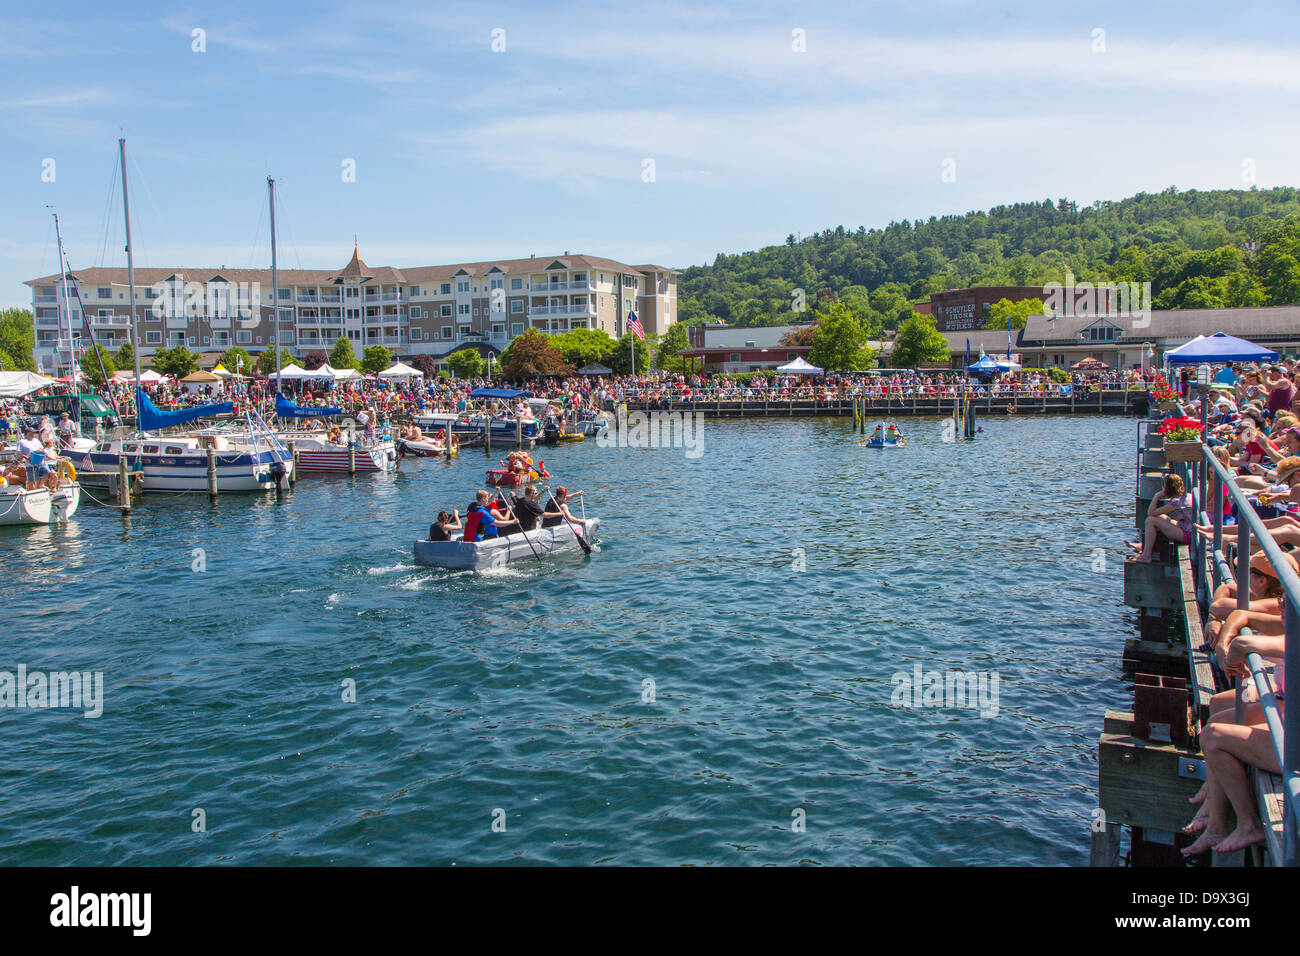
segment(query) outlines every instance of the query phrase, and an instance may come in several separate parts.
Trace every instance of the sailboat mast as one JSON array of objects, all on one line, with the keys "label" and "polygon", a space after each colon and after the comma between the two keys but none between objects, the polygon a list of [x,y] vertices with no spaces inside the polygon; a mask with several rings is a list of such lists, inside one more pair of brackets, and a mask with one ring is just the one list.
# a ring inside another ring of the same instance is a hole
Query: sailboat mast
[{"label": "sailboat mast", "polygon": [[71,386],[75,391],[77,380],[77,369],[72,332],[72,322],[67,285],[67,269],[64,256],[61,234],[57,212],[53,213],[56,232],[57,249],[59,262],[63,309],[63,317],[66,321],[69,360],[70,380]]},{"label": "sailboat mast", "polygon": [[274,333],[273,337],[275,353],[276,383],[277,392],[282,392],[280,338],[279,340],[280,326],[278,299],[278,274],[276,240],[274,188],[275,182],[273,178],[268,177],[268,198],[270,209],[272,292],[274,320]]},{"label": "sailboat mast", "polygon": [[[120,138],[119,142],[124,208],[124,216],[128,279],[128,295],[130,307],[131,328],[131,340],[134,362],[135,388],[140,389],[140,344],[138,338],[137,318],[135,296],[135,289],[129,206],[127,170],[124,138]],[[139,418],[137,410],[137,422]]]}]

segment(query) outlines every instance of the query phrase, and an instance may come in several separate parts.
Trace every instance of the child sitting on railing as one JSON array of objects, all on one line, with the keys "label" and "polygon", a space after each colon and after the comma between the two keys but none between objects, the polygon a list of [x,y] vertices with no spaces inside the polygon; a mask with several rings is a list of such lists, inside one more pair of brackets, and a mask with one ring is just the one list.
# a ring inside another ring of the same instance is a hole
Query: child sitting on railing
[{"label": "child sitting on railing", "polygon": [[1191,543],[1195,530],[1193,497],[1186,490],[1181,476],[1172,473],[1165,476],[1163,489],[1153,497],[1145,523],[1142,543],[1130,542],[1129,546],[1137,553],[1128,558],[1129,562],[1150,563],[1153,559],[1153,550],[1160,534],[1179,544]]}]

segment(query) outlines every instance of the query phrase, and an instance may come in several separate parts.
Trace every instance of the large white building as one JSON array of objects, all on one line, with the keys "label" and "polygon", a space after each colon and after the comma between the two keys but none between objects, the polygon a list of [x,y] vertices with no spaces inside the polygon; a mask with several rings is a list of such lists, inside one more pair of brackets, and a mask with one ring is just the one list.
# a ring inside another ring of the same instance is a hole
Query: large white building
[{"label": "large white building", "polygon": [[[343,270],[278,270],[279,343],[300,356],[315,350],[328,351],[340,337],[349,337],[358,356],[367,346],[385,345],[401,358],[423,353],[439,359],[468,346],[493,355],[529,327],[553,334],[581,328],[600,329],[617,338],[625,333],[629,311],[636,313],[647,335],[662,334],[677,318],[677,271],[660,265],[629,265],[607,258],[571,254],[401,269],[367,266],[356,251]],[[182,345],[203,354],[209,367],[224,350],[237,345],[255,354],[274,344],[271,270],[217,268],[136,268],[136,310],[142,359],[158,348]],[[61,372],[67,366],[69,321],[74,342],[82,346],[89,338],[111,350],[130,340],[130,312],[126,268],[88,268],[67,274],[67,308],[58,274],[26,281],[32,290],[36,361],[41,372]]]}]

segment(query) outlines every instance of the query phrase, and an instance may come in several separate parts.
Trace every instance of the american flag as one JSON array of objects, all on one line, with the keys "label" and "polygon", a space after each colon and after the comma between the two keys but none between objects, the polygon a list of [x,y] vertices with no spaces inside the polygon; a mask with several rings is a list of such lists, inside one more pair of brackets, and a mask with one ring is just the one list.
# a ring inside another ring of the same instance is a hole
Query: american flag
[{"label": "american flag", "polygon": [[645,336],[643,327],[635,313],[636,312],[629,312],[628,317],[628,329],[639,339],[644,340]]}]

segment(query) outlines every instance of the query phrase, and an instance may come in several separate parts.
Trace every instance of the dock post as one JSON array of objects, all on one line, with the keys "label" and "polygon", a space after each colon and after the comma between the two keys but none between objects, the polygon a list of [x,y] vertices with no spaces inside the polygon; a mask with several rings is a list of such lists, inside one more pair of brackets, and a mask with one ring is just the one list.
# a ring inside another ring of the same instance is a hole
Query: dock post
[{"label": "dock post", "polygon": [[207,482],[210,501],[214,503],[218,501],[218,491],[215,448],[207,448]]},{"label": "dock post", "polygon": [[119,473],[118,478],[121,509],[124,514],[129,514],[131,510],[131,499],[130,474],[126,455],[122,454],[119,459]]},{"label": "dock post", "polygon": [[356,470],[356,447],[354,443],[350,442],[348,448],[348,475],[354,475]]},{"label": "dock post", "polygon": [[289,477],[289,483],[291,488],[295,488],[299,459],[295,441],[290,441],[288,446],[293,464],[293,467]]},{"label": "dock post", "polygon": [[522,432],[522,418],[517,418],[517,447],[521,448],[523,447],[522,443],[523,439]]}]

